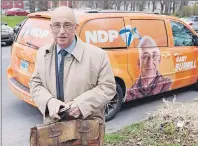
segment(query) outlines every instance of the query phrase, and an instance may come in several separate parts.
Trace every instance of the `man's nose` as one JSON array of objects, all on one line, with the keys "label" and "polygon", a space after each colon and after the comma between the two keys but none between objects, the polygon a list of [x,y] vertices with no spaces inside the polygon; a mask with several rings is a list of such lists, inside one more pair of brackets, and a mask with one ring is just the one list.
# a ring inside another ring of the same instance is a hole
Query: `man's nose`
[{"label": "man's nose", "polygon": [[150,65],[151,65],[153,61],[151,57],[150,56],[147,60],[147,64]]},{"label": "man's nose", "polygon": [[59,33],[64,34],[65,32],[64,28],[63,27],[62,25],[59,32]]}]

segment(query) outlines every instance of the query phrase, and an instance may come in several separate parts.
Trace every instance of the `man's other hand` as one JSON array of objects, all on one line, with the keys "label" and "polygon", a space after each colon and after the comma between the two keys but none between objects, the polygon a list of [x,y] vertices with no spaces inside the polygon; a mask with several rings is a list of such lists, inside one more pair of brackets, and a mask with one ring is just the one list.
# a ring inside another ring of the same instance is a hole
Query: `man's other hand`
[{"label": "man's other hand", "polygon": [[66,107],[70,107],[67,111],[67,112],[69,115],[75,117],[73,118],[78,118],[81,114],[81,112],[79,108],[75,102],[73,101],[72,101],[68,103],[67,102]]},{"label": "man's other hand", "polygon": [[61,106],[66,107],[67,107],[65,103],[55,98],[53,98],[49,100],[47,106],[48,106],[49,114],[50,117],[56,119],[61,119],[59,115],[58,114]]}]

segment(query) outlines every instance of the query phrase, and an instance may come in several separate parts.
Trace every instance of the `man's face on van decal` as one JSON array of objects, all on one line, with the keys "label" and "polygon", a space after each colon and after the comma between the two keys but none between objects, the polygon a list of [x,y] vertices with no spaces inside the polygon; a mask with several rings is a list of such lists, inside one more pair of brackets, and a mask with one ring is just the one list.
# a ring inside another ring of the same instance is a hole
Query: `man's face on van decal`
[{"label": "man's face on van decal", "polygon": [[141,76],[144,77],[155,77],[156,75],[157,70],[158,70],[160,62],[160,53],[158,48],[144,48],[142,51],[142,53],[140,57],[141,57],[140,60],[140,64]]},{"label": "man's face on van decal", "polygon": [[52,34],[56,43],[58,44],[63,48],[69,47],[69,46],[72,42],[75,36],[76,30],[78,25],[76,24],[76,20],[75,16],[71,10],[69,9],[61,8],[63,9],[58,9],[56,10],[52,13],[51,22],[50,26],[52,31]]},{"label": "man's face on van decal", "polygon": [[148,37],[149,38],[144,39],[140,44],[140,47],[143,47],[138,49],[140,49],[139,65],[141,73],[141,76],[144,77],[154,77],[156,76],[156,72],[158,71],[161,58],[160,55],[160,51],[158,47],[156,47],[156,45],[152,39]]}]

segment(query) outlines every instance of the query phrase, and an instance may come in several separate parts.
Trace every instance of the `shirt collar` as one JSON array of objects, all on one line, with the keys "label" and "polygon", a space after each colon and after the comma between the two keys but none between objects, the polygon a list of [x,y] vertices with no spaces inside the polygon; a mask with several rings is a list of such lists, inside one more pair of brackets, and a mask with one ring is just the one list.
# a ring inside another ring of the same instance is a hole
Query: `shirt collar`
[{"label": "shirt collar", "polygon": [[[76,45],[76,38],[74,39],[73,40],[72,44],[68,47],[63,50],[67,51],[67,53],[72,54],[73,51]],[[61,48],[57,43],[57,55],[61,49]]]}]

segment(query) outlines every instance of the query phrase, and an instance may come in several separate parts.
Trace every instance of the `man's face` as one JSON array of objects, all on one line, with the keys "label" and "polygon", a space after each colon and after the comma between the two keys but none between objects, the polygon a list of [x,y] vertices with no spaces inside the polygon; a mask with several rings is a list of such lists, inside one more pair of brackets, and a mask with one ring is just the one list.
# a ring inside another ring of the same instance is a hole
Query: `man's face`
[{"label": "man's face", "polygon": [[146,48],[142,49],[142,54],[140,54],[140,63],[141,75],[143,77],[155,77],[159,66],[161,57],[160,56],[160,52],[158,48],[156,47],[154,48]]},{"label": "man's face", "polygon": [[60,46],[64,48],[69,47],[69,46],[72,42],[75,36],[75,34],[77,26],[78,25],[74,24],[67,19],[66,20],[63,16],[63,18],[59,18],[54,20],[53,21],[51,24],[51,28],[54,39],[56,43],[60,45]]}]

